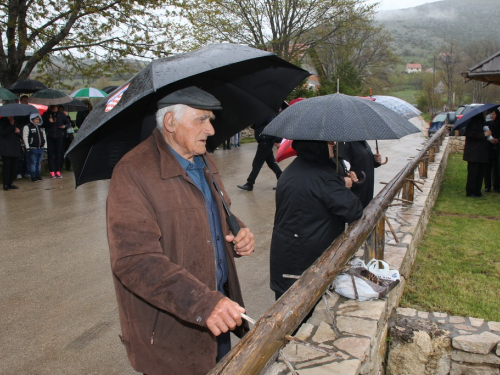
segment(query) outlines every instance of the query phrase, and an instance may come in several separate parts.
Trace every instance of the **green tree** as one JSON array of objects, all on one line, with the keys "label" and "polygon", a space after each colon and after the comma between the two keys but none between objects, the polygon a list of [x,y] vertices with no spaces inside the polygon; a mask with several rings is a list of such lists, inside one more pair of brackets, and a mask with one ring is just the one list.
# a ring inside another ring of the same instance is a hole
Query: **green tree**
[{"label": "green tree", "polygon": [[228,42],[246,44],[258,48],[271,51],[288,61],[297,61],[311,48],[344,29],[349,29],[354,22],[367,16],[373,14],[376,4],[370,5],[365,4],[366,0],[209,0],[185,0],[178,3],[183,6],[183,14],[189,22],[192,28],[192,41],[195,45],[211,42]]},{"label": "green tree", "polygon": [[[0,3],[0,83],[6,87],[18,79],[27,79],[36,66],[39,74],[48,78],[52,75],[74,74],[79,69],[91,70],[95,76],[102,75],[103,67],[119,72],[123,70],[122,59],[126,57],[147,58],[167,55],[183,37],[182,25],[174,25],[171,21],[175,13],[168,0],[162,3],[162,9],[156,0],[5,0]],[[68,71],[68,65],[77,70]],[[88,63],[81,65],[86,58]]]}]

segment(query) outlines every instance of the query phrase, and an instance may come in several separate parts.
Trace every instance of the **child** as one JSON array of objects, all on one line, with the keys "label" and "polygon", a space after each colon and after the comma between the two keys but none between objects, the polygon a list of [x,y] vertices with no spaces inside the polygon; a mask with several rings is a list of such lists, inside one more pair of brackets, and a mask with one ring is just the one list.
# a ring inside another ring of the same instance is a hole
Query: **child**
[{"label": "child", "polygon": [[27,151],[26,155],[28,163],[28,173],[31,177],[32,182],[42,181],[41,172],[41,163],[46,145],[46,139],[45,130],[40,127],[43,122],[39,114],[30,114],[30,123],[23,128],[23,138]]}]

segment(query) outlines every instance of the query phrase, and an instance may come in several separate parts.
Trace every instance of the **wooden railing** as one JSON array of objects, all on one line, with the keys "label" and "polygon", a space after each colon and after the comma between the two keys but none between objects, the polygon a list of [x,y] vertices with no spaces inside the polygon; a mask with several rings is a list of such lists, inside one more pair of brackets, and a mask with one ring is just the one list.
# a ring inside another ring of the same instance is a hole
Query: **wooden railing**
[{"label": "wooden railing", "polygon": [[[338,237],[314,264],[306,270],[288,291],[265,312],[252,329],[212,370],[209,374],[224,374],[228,375],[243,374],[248,375],[259,374],[269,360],[288,341],[285,337],[294,331],[323,295],[336,276],[341,272],[345,265],[377,226],[379,232],[385,232],[385,211],[389,207],[400,190],[403,189],[403,198],[398,200],[399,204],[412,204],[413,194],[404,195],[404,189],[409,189],[419,185],[413,176],[416,168],[422,168],[422,163],[426,166],[430,159],[430,153],[436,153],[448,129],[444,127],[425,144],[423,149],[397,174],[371,202],[365,209],[363,217],[349,226],[348,230]],[[365,257],[373,256],[382,260],[384,241],[372,235],[375,239],[366,248],[374,254],[365,254]]]}]

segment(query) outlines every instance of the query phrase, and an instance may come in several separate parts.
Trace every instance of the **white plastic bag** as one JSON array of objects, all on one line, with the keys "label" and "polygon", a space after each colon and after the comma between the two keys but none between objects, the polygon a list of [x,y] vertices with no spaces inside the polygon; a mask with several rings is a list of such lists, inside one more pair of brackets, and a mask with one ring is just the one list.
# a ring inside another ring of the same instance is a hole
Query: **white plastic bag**
[{"label": "white plastic bag", "polygon": [[338,275],[334,280],[332,285],[334,290],[339,294],[345,297],[352,299],[356,299],[356,297],[353,285],[353,279],[355,283],[358,295],[357,301],[367,301],[379,298],[379,293],[377,292],[371,287],[364,280],[357,277],[351,276],[351,274],[344,273]]},{"label": "white plastic bag", "polygon": [[367,269],[381,279],[391,281],[400,281],[400,275],[398,270],[391,270],[388,263],[382,260],[372,259],[367,263]]}]

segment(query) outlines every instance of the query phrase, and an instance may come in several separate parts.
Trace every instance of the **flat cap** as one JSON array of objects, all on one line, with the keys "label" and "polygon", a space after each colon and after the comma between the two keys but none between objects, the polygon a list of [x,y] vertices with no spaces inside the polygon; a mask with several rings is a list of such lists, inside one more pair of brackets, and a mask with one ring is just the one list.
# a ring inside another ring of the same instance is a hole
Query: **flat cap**
[{"label": "flat cap", "polygon": [[157,102],[158,109],[177,104],[183,104],[196,109],[211,110],[222,110],[221,103],[213,95],[195,86],[191,86],[186,88],[178,90],[169,94]]}]

